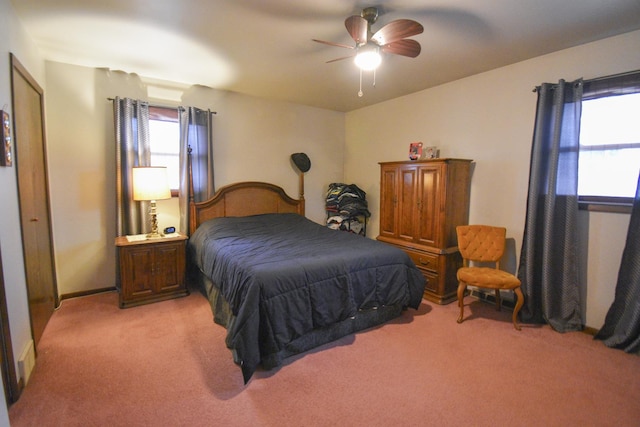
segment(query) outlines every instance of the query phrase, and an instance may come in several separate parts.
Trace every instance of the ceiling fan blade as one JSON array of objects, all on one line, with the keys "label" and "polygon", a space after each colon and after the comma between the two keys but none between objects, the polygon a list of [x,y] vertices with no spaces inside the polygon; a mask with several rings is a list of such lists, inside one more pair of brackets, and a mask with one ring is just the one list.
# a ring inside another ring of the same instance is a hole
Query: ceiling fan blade
[{"label": "ceiling fan blade", "polygon": [[424,30],[423,26],[419,23],[415,21],[407,19],[398,19],[387,24],[380,29],[372,36],[372,40],[381,46],[384,45],[390,44],[396,41],[422,33]]},{"label": "ceiling fan blade", "polygon": [[347,56],[336,58],[332,60],[326,61],[326,63],[331,63],[347,59],[352,58],[354,58],[355,55],[350,55],[348,56]]},{"label": "ceiling fan blade", "polygon": [[382,46],[381,47],[382,52],[400,55],[414,58],[418,56],[421,52],[421,48],[420,44],[416,41],[411,39],[402,39]]},{"label": "ceiling fan blade", "polygon": [[331,46],[346,48],[350,49],[354,49],[354,46],[351,46],[343,44],[326,41],[316,39],[312,39],[312,41],[324,44]]},{"label": "ceiling fan blade", "polygon": [[350,35],[358,45],[363,44],[367,42],[368,24],[367,20],[360,16],[355,15],[351,16],[345,20],[345,26]]}]

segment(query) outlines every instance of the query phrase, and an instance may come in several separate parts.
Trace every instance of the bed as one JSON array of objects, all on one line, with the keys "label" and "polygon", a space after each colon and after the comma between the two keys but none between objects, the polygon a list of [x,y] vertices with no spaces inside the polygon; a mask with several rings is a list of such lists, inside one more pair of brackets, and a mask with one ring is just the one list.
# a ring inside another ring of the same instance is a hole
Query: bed
[{"label": "bed", "polygon": [[226,342],[247,383],[258,368],[271,369],[281,365],[285,359],[342,337],[383,323],[398,316],[409,307],[417,309],[420,304],[426,280],[404,252],[390,245],[343,231],[331,230],[304,217],[304,197],[301,190],[299,199],[290,198],[279,186],[261,182],[242,182],[221,188],[209,201],[198,203],[190,201],[190,235],[188,249],[191,278],[196,278],[211,304],[214,321],[227,329]]}]

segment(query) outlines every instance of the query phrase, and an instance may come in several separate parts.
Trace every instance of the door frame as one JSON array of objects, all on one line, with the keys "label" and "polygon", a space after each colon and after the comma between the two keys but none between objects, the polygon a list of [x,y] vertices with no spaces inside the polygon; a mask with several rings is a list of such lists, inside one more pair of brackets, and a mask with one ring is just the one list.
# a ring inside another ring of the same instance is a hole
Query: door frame
[{"label": "door frame", "polygon": [[0,363],[0,368],[2,372],[2,378],[7,406],[17,401],[20,395],[21,391],[17,378],[10,331],[8,311],[6,300],[6,296],[1,251],[0,252]]}]

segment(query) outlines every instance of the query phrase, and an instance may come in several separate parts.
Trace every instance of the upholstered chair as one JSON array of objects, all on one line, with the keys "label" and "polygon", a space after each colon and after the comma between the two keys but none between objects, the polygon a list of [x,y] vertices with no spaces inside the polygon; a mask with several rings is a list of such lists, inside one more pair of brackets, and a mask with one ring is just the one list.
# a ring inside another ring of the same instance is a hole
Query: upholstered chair
[{"label": "upholstered chair", "polygon": [[496,307],[499,312],[501,308],[500,290],[514,290],[517,299],[512,318],[515,329],[521,329],[517,322],[517,316],[524,302],[524,298],[520,287],[522,282],[514,275],[500,269],[500,261],[504,252],[506,236],[506,228],[483,225],[468,225],[456,227],[458,242],[458,247],[463,259],[463,266],[457,272],[457,278],[459,282],[457,296],[460,312],[457,322],[462,323],[464,316],[464,297],[468,286],[495,290]]}]

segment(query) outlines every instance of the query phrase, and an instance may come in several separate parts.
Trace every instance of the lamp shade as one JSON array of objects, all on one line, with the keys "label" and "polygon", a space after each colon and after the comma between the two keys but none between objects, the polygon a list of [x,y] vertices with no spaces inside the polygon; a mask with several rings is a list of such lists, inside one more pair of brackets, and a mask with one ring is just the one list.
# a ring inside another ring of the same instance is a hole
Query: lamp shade
[{"label": "lamp shade", "polygon": [[171,193],[168,182],[166,167],[132,167],[133,191],[133,200],[140,201],[158,200],[171,198]]}]

